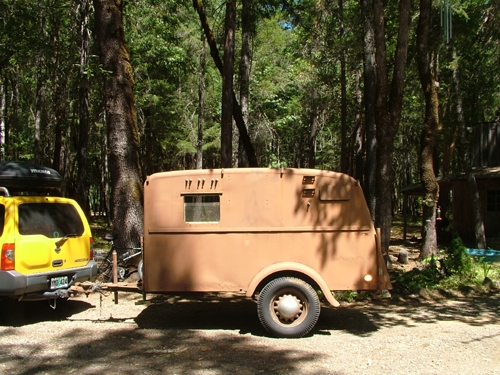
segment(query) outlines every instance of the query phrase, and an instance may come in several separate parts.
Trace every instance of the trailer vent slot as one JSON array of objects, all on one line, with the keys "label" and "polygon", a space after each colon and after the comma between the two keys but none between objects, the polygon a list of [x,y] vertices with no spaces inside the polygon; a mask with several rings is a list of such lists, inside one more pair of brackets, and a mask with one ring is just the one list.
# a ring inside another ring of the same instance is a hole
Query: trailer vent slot
[{"label": "trailer vent slot", "polygon": [[305,185],[313,185],[315,182],[315,176],[303,176],[302,184]]},{"label": "trailer vent slot", "polygon": [[315,189],[303,189],[302,193],[302,197],[305,198],[310,198],[314,197],[315,193]]}]

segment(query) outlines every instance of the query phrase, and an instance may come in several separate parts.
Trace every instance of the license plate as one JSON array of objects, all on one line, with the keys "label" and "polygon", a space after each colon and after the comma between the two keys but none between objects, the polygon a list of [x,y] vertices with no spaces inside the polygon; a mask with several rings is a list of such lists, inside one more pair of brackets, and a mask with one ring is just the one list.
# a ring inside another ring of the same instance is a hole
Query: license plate
[{"label": "license plate", "polygon": [[62,277],[57,277],[51,278],[50,283],[51,281],[51,289],[55,289],[64,288],[68,286],[68,276],[60,276]]}]

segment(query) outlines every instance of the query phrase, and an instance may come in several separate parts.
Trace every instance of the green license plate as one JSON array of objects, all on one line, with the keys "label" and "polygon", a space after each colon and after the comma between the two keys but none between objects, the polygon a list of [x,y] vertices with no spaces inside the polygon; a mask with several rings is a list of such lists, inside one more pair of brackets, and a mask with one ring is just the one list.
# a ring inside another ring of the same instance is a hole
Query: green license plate
[{"label": "green license plate", "polygon": [[51,289],[57,289],[64,288],[68,286],[68,276],[60,276],[62,277],[57,277],[51,278],[50,283],[51,281]]}]

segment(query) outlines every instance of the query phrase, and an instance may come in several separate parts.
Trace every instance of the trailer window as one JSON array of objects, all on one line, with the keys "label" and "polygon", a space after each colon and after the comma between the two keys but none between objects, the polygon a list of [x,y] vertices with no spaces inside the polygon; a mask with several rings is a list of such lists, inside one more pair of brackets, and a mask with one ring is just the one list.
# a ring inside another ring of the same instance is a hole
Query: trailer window
[{"label": "trailer window", "polygon": [[185,222],[220,222],[220,195],[184,195],[184,216]]}]

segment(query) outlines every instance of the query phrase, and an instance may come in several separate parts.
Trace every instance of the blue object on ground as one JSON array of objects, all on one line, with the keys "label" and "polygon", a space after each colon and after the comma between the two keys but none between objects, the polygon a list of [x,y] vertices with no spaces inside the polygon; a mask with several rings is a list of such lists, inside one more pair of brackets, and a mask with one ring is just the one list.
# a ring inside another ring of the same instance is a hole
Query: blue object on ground
[{"label": "blue object on ground", "polygon": [[466,250],[468,255],[480,257],[484,257],[484,261],[489,262],[493,262],[500,261],[500,250],[484,249],[471,249],[467,248]]}]

